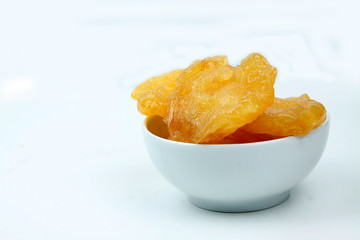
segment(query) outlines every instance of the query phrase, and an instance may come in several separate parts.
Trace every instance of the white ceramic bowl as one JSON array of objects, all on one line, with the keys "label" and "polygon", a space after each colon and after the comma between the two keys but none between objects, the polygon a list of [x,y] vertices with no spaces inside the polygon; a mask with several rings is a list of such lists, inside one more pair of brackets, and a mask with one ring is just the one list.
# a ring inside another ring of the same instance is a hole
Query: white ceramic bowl
[{"label": "white ceramic bowl", "polygon": [[262,142],[243,144],[219,144],[211,145],[184,143],[164,139],[167,135],[167,129],[161,118],[155,116],[146,118],[144,125],[144,138],[149,155],[156,167],[165,178],[178,189],[188,195],[190,201],[197,206],[209,210],[225,212],[241,212],[261,210],[280,204],[289,197],[291,189],[300,182],[310,173],[321,157],[327,141],[329,129],[329,118],[319,127],[303,137],[290,137]]}]

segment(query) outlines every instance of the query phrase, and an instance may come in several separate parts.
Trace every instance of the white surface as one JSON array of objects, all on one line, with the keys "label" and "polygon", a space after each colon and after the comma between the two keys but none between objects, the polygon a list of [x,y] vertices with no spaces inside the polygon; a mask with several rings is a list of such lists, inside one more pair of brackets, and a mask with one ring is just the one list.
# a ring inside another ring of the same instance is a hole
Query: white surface
[{"label": "white surface", "polygon": [[[158,2],[136,1],[0,1],[0,240],[37,239],[200,239],[360,239],[360,157],[359,142],[360,75],[358,57],[360,53],[360,35],[357,29],[359,4],[349,1],[294,1],[248,2],[226,1],[223,5],[212,1]],[[296,95],[306,92],[312,97],[324,103],[332,117],[328,146],[320,162],[310,176],[293,190],[290,200],[279,206],[265,211],[243,214],[224,214],[205,211],[189,204],[184,195],[168,184],[153,167],[146,153],[141,132],[142,117],[136,110],[136,103],[129,97],[133,87],[147,77],[189,64],[193,59],[216,54],[226,54],[233,64],[253,51],[262,52],[279,71],[275,94],[283,96]]]},{"label": "white surface", "polygon": [[162,129],[167,128],[161,117],[156,116],[147,118],[143,128],[145,144],[151,159],[158,170],[169,182],[189,197],[192,203],[205,209],[223,212],[246,212],[264,209],[277,205],[287,199],[292,188],[297,185],[311,172],[322,156],[328,137],[330,122],[329,118],[319,127],[303,137],[291,137],[249,144],[230,144],[210,145],[182,143],[161,138],[168,135],[163,133]]}]

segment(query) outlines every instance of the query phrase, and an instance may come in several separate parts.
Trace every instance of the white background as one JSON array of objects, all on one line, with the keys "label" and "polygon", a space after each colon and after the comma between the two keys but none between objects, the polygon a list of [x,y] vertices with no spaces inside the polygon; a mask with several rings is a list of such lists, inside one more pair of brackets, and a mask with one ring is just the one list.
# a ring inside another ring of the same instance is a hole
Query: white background
[{"label": "white background", "polygon": [[[0,240],[52,239],[310,239],[360,239],[360,152],[359,148],[360,86],[360,61],[359,5],[354,1],[151,1],[79,0],[49,1],[1,0],[0,5]],[[305,93],[324,104],[331,116],[331,130],[327,148],[320,162],[311,174],[293,190],[289,200],[275,208],[257,212],[241,214],[227,214],[211,212],[197,208],[190,204],[184,195],[165,181],[152,165],[144,146],[141,133],[142,116],[136,111],[136,103],[129,97],[133,88],[147,78],[173,69],[186,67],[192,60],[218,54],[228,55],[231,64],[238,64],[242,58],[254,51],[262,53],[279,72],[275,88],[277,96],[293,96]]]}]

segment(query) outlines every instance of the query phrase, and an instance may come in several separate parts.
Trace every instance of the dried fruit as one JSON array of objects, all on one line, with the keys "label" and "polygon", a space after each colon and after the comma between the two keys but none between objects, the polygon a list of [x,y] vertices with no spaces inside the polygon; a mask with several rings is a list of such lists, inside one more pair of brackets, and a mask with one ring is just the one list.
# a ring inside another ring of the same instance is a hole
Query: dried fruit
[{"label": "dried fruit", "polygon": [[276,77],[276,69],[269,64],[264,57],[259,54],[250,54],[237,68],[229,65],[225,56],[217,56],[195,61],[185,70],[179,69],[147,80],[135,88],[132,94],[133,98],[138,101],[138,110],[142,113],[149,116],[157,115],[164,119],[169,133],[169,139],[183,142],[228,144],[235,143],[246,143],[264,141],[287,136],[306,135],[313,129],[321,125],[326,120],[326,110],[322,104],[310,99],[306,94],[296,97],[283,99],[274,97],[273,85]]},{"label": "dried fruit", "polygon": [[180,74],[183,70],[179,69],[155,77],[150,78],[136,87],[132,93],[132,98],[138,101],[138,111],[147,116],[156,115],[163,117],[167,116],[167,110],[170,97],[174,89],[176,84],[176,80]]},{"label": "dried fruit", "polygon": [[307,94],[304,94],[299,97],[292,97],[283,99],[281,98],[275,98],[273,104],[260,116],[253,122],[243,127],[243,129],[249,132],[261,134],[269,134],[277,136],[297,136],[306,135],[313,129],[321,125],[326,120],[326,111],[323,105],[315,100],[311,100]]},{"label": "dried fruit", "polygon": [[219,141],[214,142],[210,142],[210,144],[231,144],[250,143],[259,142],[277,139],[281,137],[279,137],[266,134],[257,134],[248,132],[244,130],[242,129],[244,128],[239,128],[238,130],[221,140]]},{"label": "dried fruit", "polygon": [[170,139],[183,142],[204,143],[218,141],[231,134],[244,125],[253,121],[264,112],[267,107],[273,102],[274,96],[274,91],[273,86],[277,72],[276,68],[272,67],[262,55],[254,53],[250,55],[242,61],[239,66],[233,67],[229,65],[225,56],[219,56],[207,58],[203,60],[194,62],[179,75],[174,92],[172,94],[169,105],[168,114],[165,120],[168,125],[169,135]]}]

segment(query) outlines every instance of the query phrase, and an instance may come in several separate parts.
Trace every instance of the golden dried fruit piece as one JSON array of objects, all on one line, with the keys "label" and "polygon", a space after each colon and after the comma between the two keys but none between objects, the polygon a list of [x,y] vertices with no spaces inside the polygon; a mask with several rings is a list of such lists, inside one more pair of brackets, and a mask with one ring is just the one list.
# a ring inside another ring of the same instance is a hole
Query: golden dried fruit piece
[{"label": "golden dried fruit piece", "polygon": [[272,67],[262,55],[254,53],[243,60],[239,66],[233,67],[229,65],[225,56],[208,57],[203,60],[198,60],[193,63],[179,75],[175,89],[171,97],[169,105],[168,116],[164,119],[168,125],[169,135],[169,139],[183,142],[200,143],[204,143],[218,141],[231,134],[244,125],[253,121],[264,112],[267,107],[273,102],[274,96],[274,91],[273,87],[277,72],[276,68]]},{"label": "golden dried fruit piece", "polygon": [[277,139],[281,137],[279,137],[266,134],[257,134],[248,132],[240,128],[233,133],[227,136],[223,139],[219,141],[215,142],[210,142],[210,144],[235,144],[250,143],[259,142]]},{"label": "golden dried fruit piece", "polygon": [[138,111],[143,114],[149,116],[154,115],[158,115],[164,118],[167,114],[167,109],[171,94],[174,89],[176,84],[176,80],[180,74],[184,70],[180,69],[154,77],[150,78],[136,87],[132,93],[132,98],[138,101]]},{"label": "golden dried fruit piece", "polygon": [[260,116],[253,122],[243,127],[243,129],[253,133],[269,134],[277,136],[300,136],[307,135],[310,131],[319,126],[326,120],[326,110],[322,104],[314,100],[311,100],[307,94],[304,94],[299,97],[291,97],[283,99],[281,98],[275,98],[273,104]]}]

